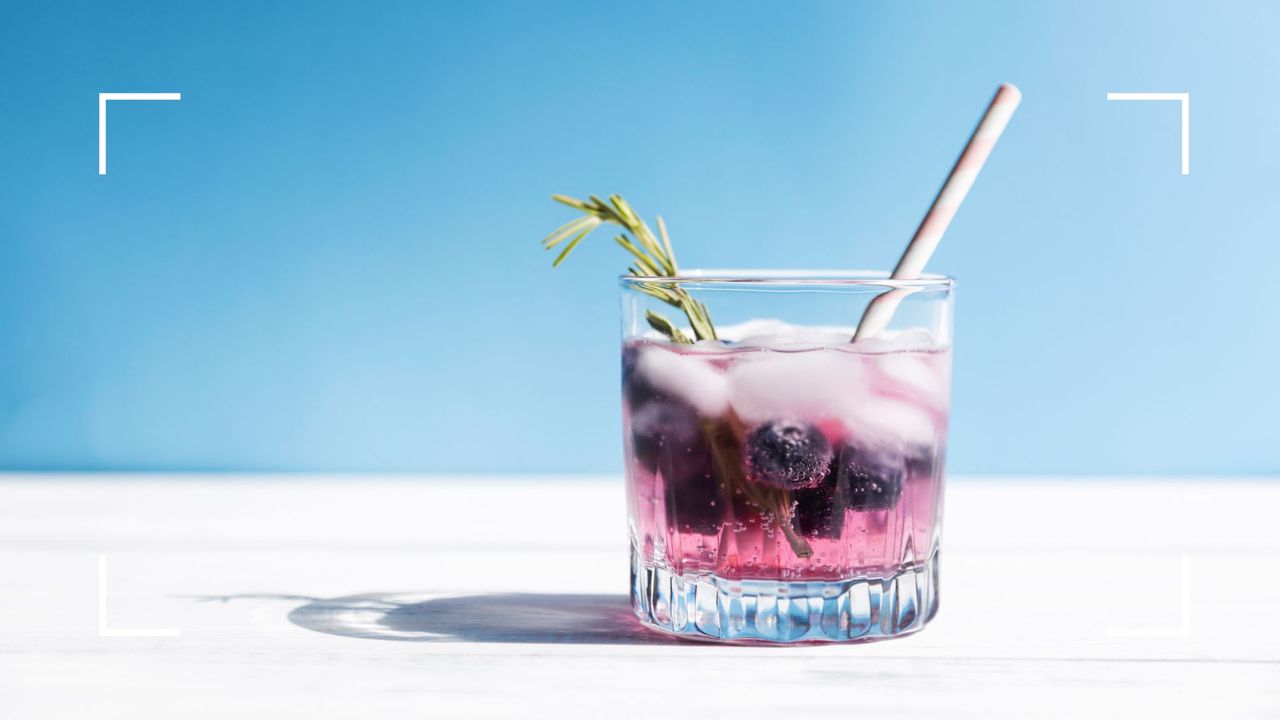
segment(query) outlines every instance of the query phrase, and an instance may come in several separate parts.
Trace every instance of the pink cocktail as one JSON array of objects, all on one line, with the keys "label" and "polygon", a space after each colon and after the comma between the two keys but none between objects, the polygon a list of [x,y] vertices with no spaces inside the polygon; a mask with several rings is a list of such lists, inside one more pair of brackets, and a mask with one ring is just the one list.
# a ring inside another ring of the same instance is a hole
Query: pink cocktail
[{"label": "pink cocktail", "polygon": [[[877,337],[851,342],[851,327],[799,325],[758,320],[720,327],[718,339],[681,345],[637,327],[623,343],[623,404],[632,562],[632,603],[642,622],[685,636],[752,642],[845,641],[900,635],[919,629],[936,611],[943,473],[950,379],[949,317],[950,281],[936,280],[933,292],[921,291],[925,327],[889,329]],[[829,280],[864,304],[871,297],[853,280]]]}]

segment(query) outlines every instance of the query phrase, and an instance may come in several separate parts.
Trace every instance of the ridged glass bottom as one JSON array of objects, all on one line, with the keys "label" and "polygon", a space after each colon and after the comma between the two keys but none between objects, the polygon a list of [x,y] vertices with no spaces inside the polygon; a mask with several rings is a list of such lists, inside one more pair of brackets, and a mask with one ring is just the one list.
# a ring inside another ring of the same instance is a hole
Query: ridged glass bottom
[{"label": "ridged glass bottom", "polygon": [[796,582],[759,580],[731,580],[708,574],[683,577],[664,568],[645,563],[634,547],[631,553],[632,606],[638,618],[650,627],[685,637],[732,642],[760,642],[771,643],[864,641],[906,635],[921,629],[936,613],[938,606],[938,552],[934,552],[927,561],[887,577],[829,581]]}]

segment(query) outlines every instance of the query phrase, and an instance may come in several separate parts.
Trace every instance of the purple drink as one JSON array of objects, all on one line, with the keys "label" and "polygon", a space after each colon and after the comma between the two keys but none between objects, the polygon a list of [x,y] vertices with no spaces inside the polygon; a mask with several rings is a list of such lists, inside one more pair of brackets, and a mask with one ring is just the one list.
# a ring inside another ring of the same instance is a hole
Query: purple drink
[{"label": "purple drink", "polygon": [[627,339],[623,348],[624,426],[633,563],[633,603],[643,622],[686,636],[743,641],[842,641],[898,635],[916,630],[937,610],[936,573],[950,376],[950,350],[923,331],[907,331],[850,344],[848,329],[791,327],[770,320],[721,329],[720,340],[681,345],[652,337]]}]

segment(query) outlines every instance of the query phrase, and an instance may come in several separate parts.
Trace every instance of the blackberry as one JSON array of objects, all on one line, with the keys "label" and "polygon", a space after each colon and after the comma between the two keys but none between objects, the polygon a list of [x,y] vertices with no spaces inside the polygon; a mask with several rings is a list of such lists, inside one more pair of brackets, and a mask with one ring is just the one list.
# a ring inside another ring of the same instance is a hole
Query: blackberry
[{"label": "blackberry", "polygon": [[723,517],[725,505],[720,500],[723,494],[720,480],[715,471],[712,452],[701,429],[700,418],[694,409],[682,402],[664,400],[651,397],[633,409],[630,419],[631,449],[635,460],[644,470],[661,476],[664,488],[664,507],[668,525],[680,531],[707,534],[718,532]]},{"label": "blackberry", "polygon": [[875,510],[893,507],[898,501],[906,474],[906,460],[899,454],[886,450],[873,450],[846,443],[841,451],[838,463],[838,480],[844,501],[847,507],[854,510]]},{"label": "blackberry", "polygon": [[809,423],[782,420],[763,423],[749,433],[746,440],[746,470],[748,478],[753,481],[786,489],[813,488],[820,484],[829,469],[833,454],[829,442],[817,427]]}]

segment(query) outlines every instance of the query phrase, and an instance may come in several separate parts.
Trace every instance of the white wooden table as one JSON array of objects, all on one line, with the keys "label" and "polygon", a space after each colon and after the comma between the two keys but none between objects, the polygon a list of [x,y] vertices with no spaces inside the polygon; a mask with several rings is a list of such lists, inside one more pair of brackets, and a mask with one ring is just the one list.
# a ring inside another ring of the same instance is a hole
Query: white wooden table
[{"label": "white wooden table", "polygon": [[912,638],[863,645],[751,648],[676,643],[637,628],[628,618],[623,492],[617,479],[174,476],[11,476],[0,476],[0,718],[181,718],[570,717],[609,718],[712,717],[1236,718],[1280,716],[1280,482],[1213,480],[952,480],[948,489],[941,610],[933,624]]}]

